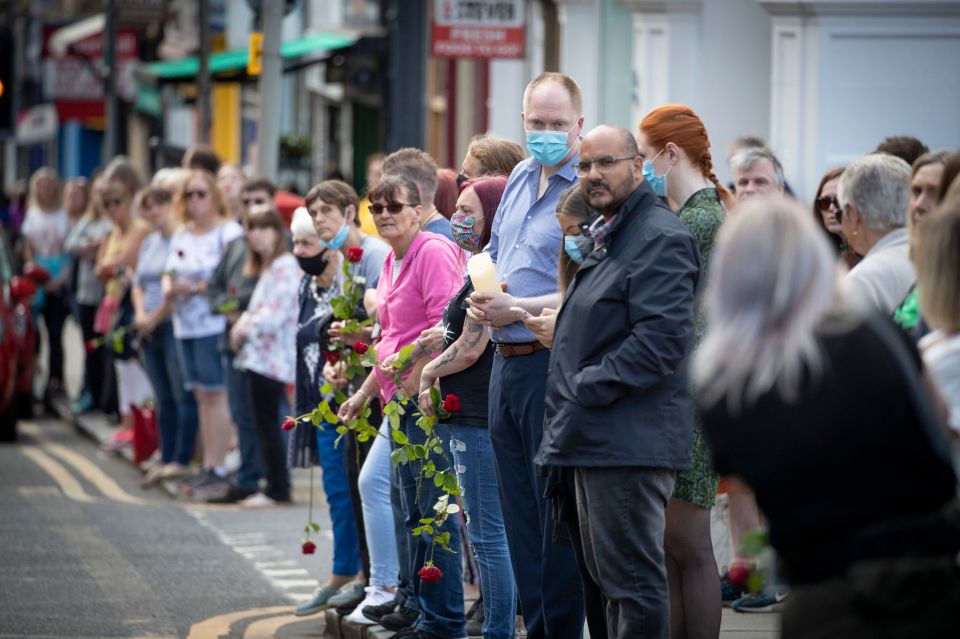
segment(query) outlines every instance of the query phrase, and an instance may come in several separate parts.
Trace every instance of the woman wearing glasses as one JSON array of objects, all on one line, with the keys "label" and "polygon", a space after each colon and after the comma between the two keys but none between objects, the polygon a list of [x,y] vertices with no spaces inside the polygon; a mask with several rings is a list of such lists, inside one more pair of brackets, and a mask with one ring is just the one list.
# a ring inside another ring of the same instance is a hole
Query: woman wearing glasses
[{"label": "woman wearing glasses", "polygon": [[[695,415],[691,468],[679,474],[674,494],[667,507],[664,544],[670,593],[672,637],[714,637],[719,633],[721,608],[718,572],[712,549],[710,530],[710,510],[715,502],[718,480],[710,465],[709,452],[703,439],[699,415]],[[707,131],[697,114],[686,105],[663,105],[648,113],[641,122],[637,137],[640,154],[644,161],[643,176],[656,193],[679,206],[676,214],[694,236],[702,260],[702,281],[706,280],[714,238],[725,216],[724,205],[732,204],[733,197],[714,175]],[[697,322],[695,345],[706,331],[702,315]]]},{"label": "woman wearing glasses", "polygon": [[209,279],[220,260],[227,244],[243,234],[242,226],[229,217],[221,195],[212,175],[202,170],[192,170],[180,189],[174,207],[174,217],[180,228],[173,236],[162,282],[163,292],[173,305],[173,324],[184,387],[193,392],[197,402],[202,443],[204,471],[198,478],[184,485],[188,494],[204,486],[204,492],[219,485],[227,489],[225,459],[232,434],[232,423],[225,392],[224,376],[217,347],[219,337],[226,329],[226,317],[213,313],[204,295]]},{"label": "woman wearing glasses", "polygon": [[[383,179],[370,193],[370,210],[380,235],[392,248],[384,263],[376,291],[376,302],[382,330],[377,349],[381,367],[375,368],[352,397],[340,407],[338,416],[343,423],[355,417],[377,392],[384,404],[403,393],[411,400],[403,407],[400,428],[412,444],[424,444],[424,434],[416,425],[415,406],[423,360],[402,372],[403,388],[398,387],[383,361],[418,339],[422,331],[439,323],[446,305],[463,284],[464,252],[443,236],[421,230],[422,207],[416,183],[393,174]],[[347,619],[362,624],[373,623],[362,614],[364,606],[385,604],[394,597],[398,565],[413,577],[427,558],[431,542],[424,536],[413,538],[407,536],[420,518],[430,516],[440,492],[430,481],[419,485],[415,464],[398,466],[400,497],[406,530],[397,537],[384,531],[394,531],[390,503],[390,428],[385,421],[361,471],[360,486],[371,565],[370,585],[365,599]],[[445,574],[442,584],[415,583],[421,614],[416,628],[445,638],[465,635],[460,555],[440,551],[433,556],[436,564]],[[442,528],[451,533],[450,547],[459,553],[460,543],[457,518],[451,517]],[[440,423],[435,430],[444,442],[449,442],[449,427]],[[436,459],[438,467],[447,462]]]},{"label": "woman wearing glasses", "polygon": [[840,178],[844,170],[843,166],[826,171],[819,184],[814,200],[813,211],[813,217],[824,230],[840,257],[840,260],[850,269],[860,261],[860,257],[850,249],[842,233],[839,202],[837,198],[837,192]]}]

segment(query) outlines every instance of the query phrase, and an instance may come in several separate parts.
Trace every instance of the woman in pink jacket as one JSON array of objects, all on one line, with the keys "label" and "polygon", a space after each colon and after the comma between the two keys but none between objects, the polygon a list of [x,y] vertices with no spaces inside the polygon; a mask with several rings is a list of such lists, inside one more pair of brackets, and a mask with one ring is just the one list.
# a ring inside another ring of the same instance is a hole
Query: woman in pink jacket
[{"label": "woman in pink jacket", "polygon": [[[429,536],[409,537],[421,518],[433,515],[432,507],[442,493],[430,482],[424,482],[417,491],[418,475],[412,465],[399,465],[397,471],[405,531],[395,536],[384,532],[394,530],[390,501],[390,429],[386,419],[361,471],[359,482],[372,569],[366,598],[347,619],[360,623],[373,623],[361,613],[365,606],[384,604],[394,598],[399,573],[413,582],[421,613],[415,628],[444,638],[465,636],[460,554],[435,553],[434,562],[446,576],[441,583],[417,583],[417,570],[427,559],[432,540]],[[462,286],[466,254],[444,236],[420,230],[422,208],[416,184],[405,178],[389,175],[370,192],[370,210],[381,238],[393,248],[385,261],[377,289],[377,305],[382,335],[377,347],[378,360],[382,362],[409,344],[414,344],[422,332],[440,322],[446,304]],[[373,369],[358,391],[341,406],[338,417],[345,422],[356,416],[371,397],[379,392],[382,403],[401,397],[411,398],[403,407],[400,428],[412,444],[423,444],[426,435],[417,427],[415,414],[420,372],[425,359],[403,371],[403,388],[398,388],[386,365]],[[451,516],[443,526],[451,532],[451,548],[460,551],[458,519]],[[437,425],[437,433],[447,445],[450,438],[445,425]],[[438,457],[437,467],[446,462]]]}]

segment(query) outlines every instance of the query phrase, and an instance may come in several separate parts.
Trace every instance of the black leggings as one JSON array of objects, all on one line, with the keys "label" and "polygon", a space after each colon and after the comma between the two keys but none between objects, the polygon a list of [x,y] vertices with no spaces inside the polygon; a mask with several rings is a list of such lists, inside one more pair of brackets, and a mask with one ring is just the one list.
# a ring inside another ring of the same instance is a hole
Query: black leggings
[{"label": "black leggings", "polygon": [[[369,579],[370,567],[369,550],[366,544],[366,539],[361,498],[358,485],[359,472],[373,443],[372,439],[365,442],[357,441],[355,432],[349,430],[344,437],[345,447],[345,462],[355,522],[357,528],[362,568],[365,576]],[[379,401],[375,400],[370,405],[372,413],[368,420],[372,424],[378,424],[381,420]]]},{"label": "black leggings", "polygon": [[64,324],[67,316],[68,310],[64,293],[62,289],[53,293],[47,293],[41,312],[47,330],[49,355],[48,366],[49,375],[48,385],[55,380],[61,385],[63,380],[63,346],[62,337]]},{"label": "black leggings", "polygon": [[[84,367],[84,390],[90,393],[96,407],[102,407],[103,386],[106,376],[104,368],[104,360],[102,349],[96,349],[86,353]],[[88,342],[97,336],[93,328],[97,305],[90,305],[77,303],[78,321],[84,342]]]},{"label": "black leggings", "polygon": [[281,421],[279,416],[280,404],[285,388],[283,383],[248,370],[247,378],[255,428],[259,439],[266,484],[265,495],[277,501],[289,501],[291,497],[291,487],[290,474],[287,464],[286,448],[281,429]]}]

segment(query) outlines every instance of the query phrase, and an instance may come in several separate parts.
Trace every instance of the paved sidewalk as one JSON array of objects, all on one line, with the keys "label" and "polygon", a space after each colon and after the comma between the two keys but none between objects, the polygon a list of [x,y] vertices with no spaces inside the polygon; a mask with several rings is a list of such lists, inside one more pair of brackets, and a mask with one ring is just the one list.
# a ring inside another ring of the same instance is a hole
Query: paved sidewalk
[{"label": "paved sidewalk", "polygon": [[[737,613],[726,607],[723,611],[720,638],[725,639],[779,639],[780,613]],[[117,427],[103,414],[96,412],[75,416],[70,412],[69,401],[64,399],[54,405],[63,420],[74,425],[81,432],[100,444],[106,443]],[[76,395],[79,389],[83,351],[78,329],[72,321],[67,321],[64,336],[66,386],[71,397]],[[349,639],[389,639],[392,633],[378,626],[356,626],[352,624],[338,623],[335,613],[327,612],[327,637]],[[711,527],[718,564],[724,567],[730,560],[729,537],[725,522],[725,510],[721,500],[712,514],[712,523]],[[292,474],[294,502],[306,503],[309,489],[309,470],[295,470]],[[119,453],[133,464],[133,453],[129,446]],[[585,628],[584,638],[590,637]]]}]

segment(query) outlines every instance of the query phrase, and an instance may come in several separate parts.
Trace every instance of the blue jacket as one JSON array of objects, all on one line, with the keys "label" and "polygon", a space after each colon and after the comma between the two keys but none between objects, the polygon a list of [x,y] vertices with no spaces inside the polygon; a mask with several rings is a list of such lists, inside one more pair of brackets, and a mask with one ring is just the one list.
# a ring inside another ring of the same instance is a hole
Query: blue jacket
[{"label": "blue jacket", "polygon": [[644,181],[623,204],[603,246],[587,256],[568,290],[557,319],[546,388],[544,436],[536,461],[540,465],[653,467],[680,470],[689,468],[693,422],[693,401],[688,390],[687,359],[692,347],[694,324],[694,300],[700,277],[700,257],[693,238],[678,217],[664,206]]}]

